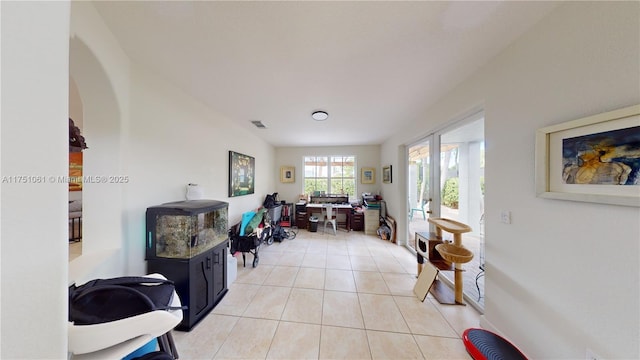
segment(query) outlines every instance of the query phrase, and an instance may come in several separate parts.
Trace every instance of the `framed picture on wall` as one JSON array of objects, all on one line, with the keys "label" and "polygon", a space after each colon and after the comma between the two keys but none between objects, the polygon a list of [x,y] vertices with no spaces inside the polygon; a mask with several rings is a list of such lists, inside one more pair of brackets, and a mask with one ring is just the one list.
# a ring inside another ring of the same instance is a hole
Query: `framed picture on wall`
[{"label": "framed picture on wall", "polygon": [[238,153],[233,151],[229,151],[229,197],[232,197],[253,194],[255,187],[255,159],[254,157]]},{"label": "framed picture on wall", "polygon": [[374,184],[375,182],[375,168],[368,167],[365,167],[361,168],[361,183],[364,184]]},{"label": "framed picture on wall", "polygon": [[640,105],[633,106],[591,116],[539,129],[536,134],[536,192],[538,197],[557,199],[640,207],[640,138]]},{"label": "framed picture on wall", "polygon": [[294,183],[295,181],[295,167],[291,166],[282,166],[280,170],[280,181],[283,183]]},{"label": "framed picture on wall", "polygon": [[83,152],[69,152],[69,191],[81,191],[83,182],[82,183],[83,156]]},{"label": "framed picture on wall", "polygon": [[382,171],[382,175],[383,183],[392,183],[392,165],[387,166],[383,167]]}]

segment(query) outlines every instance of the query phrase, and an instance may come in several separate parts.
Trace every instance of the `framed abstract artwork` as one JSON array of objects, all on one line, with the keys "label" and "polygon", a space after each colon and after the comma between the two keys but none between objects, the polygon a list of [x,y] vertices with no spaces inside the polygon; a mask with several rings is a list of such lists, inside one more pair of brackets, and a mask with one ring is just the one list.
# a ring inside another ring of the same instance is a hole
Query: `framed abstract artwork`
[{"label": "framed abstract artwork", "polygon": [[364,184],[374,184],[375,182],[375,168],[367,167],[363,167],[361,170],[361,183]]},{"label": "framed abstract artwork", "polygon": [[536,134],[536,158],[535,163],[537,197],[640,207],[640,105],[628,107],[579,119],[539,129]]},{"label": "framed abstract artwork", "polygon": [[229,181],[228,196],[231,197],[253,194],[255,189],[255,158],[251,156],[246,155],[232,151],[229,151]]}]

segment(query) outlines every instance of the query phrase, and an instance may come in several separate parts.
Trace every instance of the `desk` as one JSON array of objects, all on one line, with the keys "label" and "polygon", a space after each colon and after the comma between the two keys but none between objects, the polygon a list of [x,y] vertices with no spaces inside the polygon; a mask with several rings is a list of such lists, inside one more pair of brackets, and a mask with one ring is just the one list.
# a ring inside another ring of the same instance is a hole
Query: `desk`
[{"label": "desk", "polygon": [[[350,224],[350,219],[353,208],[348,204],[344,205],[340,204],[335,204],[331,206],[335,212],[336,210],[336,220],[338,227],[341,225],[348,231],[351,231]],[[307,213],[307,217],[317,213],[317,217],[322,221],[322,214],[321,216],[322,208],[323,204],[306,204]],[[343,214],[345,216],[339,216]]]}]

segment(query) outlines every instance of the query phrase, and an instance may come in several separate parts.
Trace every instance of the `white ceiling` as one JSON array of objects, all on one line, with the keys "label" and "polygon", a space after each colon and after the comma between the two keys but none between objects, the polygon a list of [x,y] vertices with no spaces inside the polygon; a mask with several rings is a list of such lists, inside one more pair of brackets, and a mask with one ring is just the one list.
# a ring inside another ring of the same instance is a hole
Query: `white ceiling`
[{"label": "white ceiling", "polygon": [[[321,2],[299,1],[270,2],[156,1],[95,2],[97,9],[132,60],[159,74],[224,116],[276,146],[324,146],[380,144],[404,124],[421,118],[426,108],[482,66],[553,9],[558,3],[540,2],[461,2],[457,1],[419,2]],[[312,121],[310,113],[319,109],[327,111],[330,119],[322,122]],[[260,120],[269,128],[260,130],[254,127],[251,120]]]}]

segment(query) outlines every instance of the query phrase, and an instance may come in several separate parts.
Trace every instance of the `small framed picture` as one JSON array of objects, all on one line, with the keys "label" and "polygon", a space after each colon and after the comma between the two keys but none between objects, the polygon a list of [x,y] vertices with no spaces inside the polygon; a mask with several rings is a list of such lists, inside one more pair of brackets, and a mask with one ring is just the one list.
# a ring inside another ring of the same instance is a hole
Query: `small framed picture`
[{"label": "small framed picture", "polygon": [[283,183],[294,183],[295,181],[295,167],[291,166],[282,166],[280,170],[280,181]]},{"label": "small framed picture", "polygon": [[382,171],[382,175],[383,183],[392,183],[392,165],[387,166],[383,167]]},{"label": "small framed picture", "polygon": [[361,183],[364,184],[374,184],[375,182],[375,168],[368,167],[365,167],[361,168]]}]

